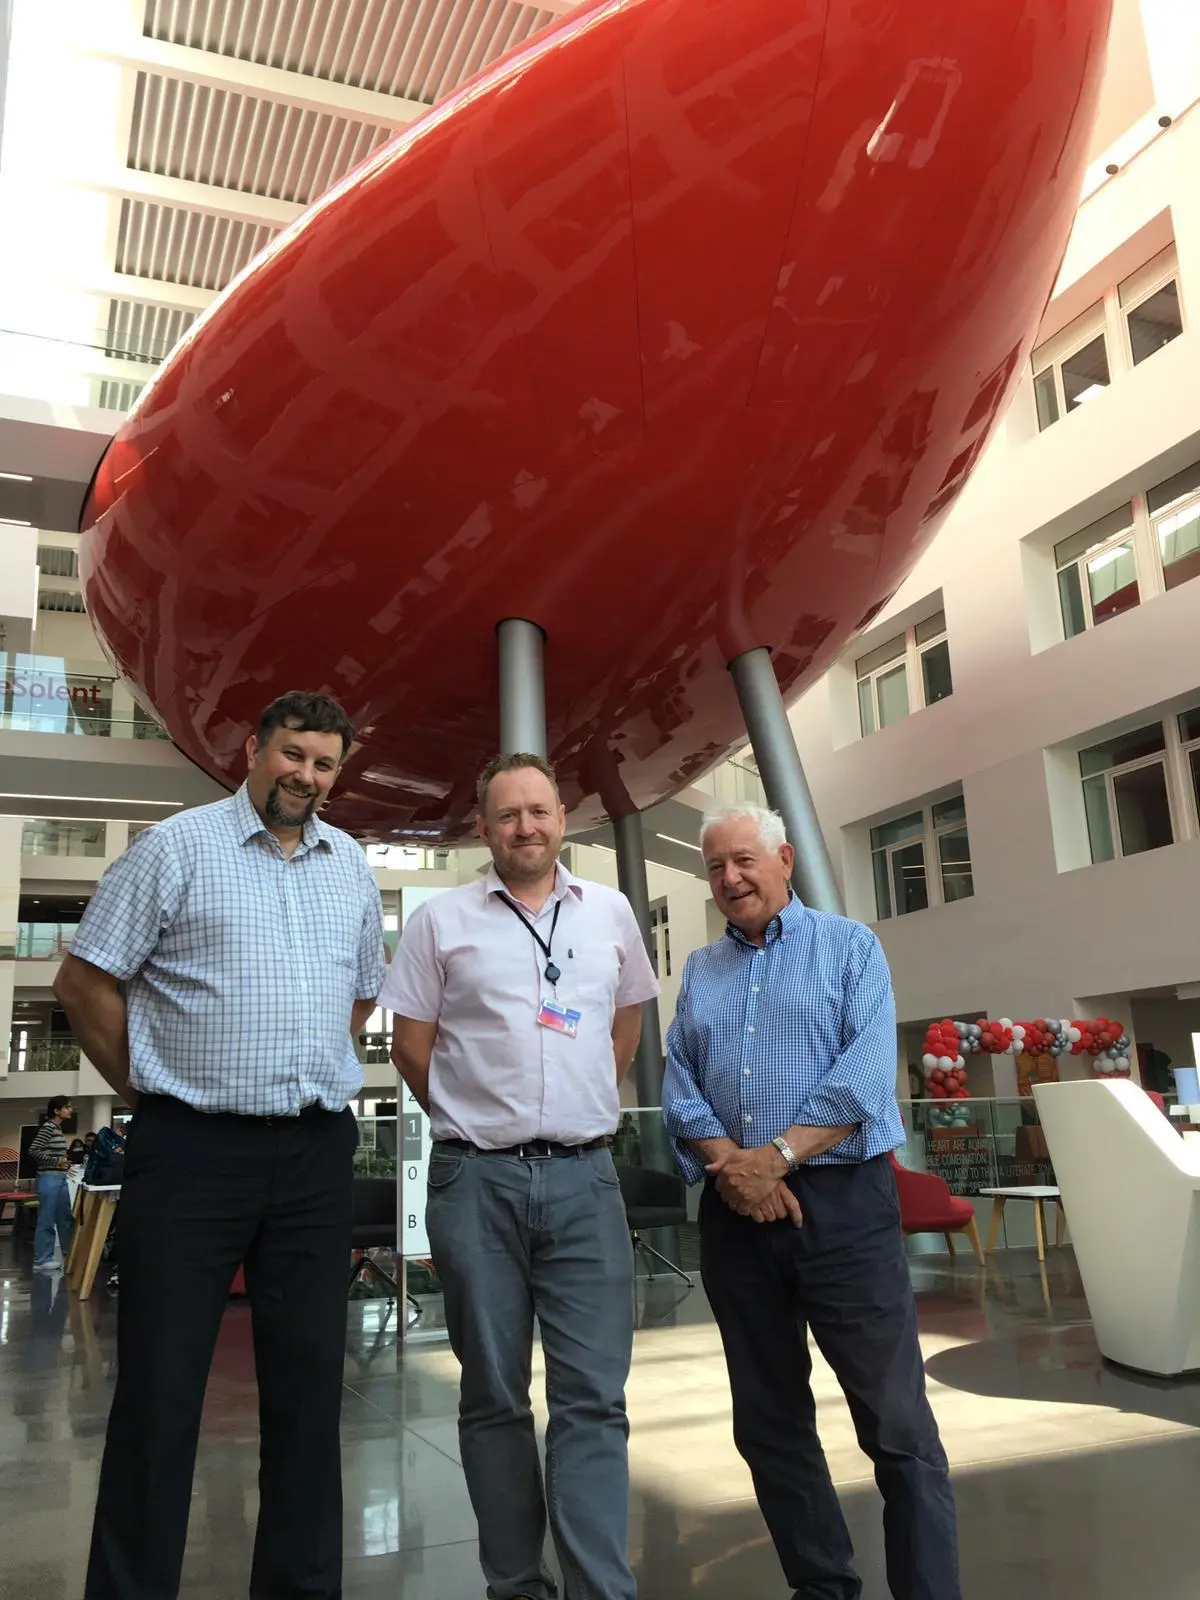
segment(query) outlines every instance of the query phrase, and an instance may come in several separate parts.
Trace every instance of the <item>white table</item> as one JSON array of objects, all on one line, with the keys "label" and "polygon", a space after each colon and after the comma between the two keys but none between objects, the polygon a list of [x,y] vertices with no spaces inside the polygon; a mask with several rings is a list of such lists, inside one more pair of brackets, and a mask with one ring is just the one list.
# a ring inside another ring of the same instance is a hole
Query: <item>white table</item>
[{"label": "white table", "polygon": [[990,1254],[995,1248],[1007,1202],[1014,1199],[1034,1202],[1035,1226],[1038,1260],[1045,1261],[1046,1233],[1044,1208],[1046,1200],[1053,1200],[1059,1203],[1056,1221],[1056,1245],[1063,1243],[1064,1229],[1064,1217],[1061,1206],[1060,1190],[1057,1186],[1035,1185],[1031,1186],[995,1187],[980,1188],[979,1194],[993,1198],[993,1209],[986,1250]]}]

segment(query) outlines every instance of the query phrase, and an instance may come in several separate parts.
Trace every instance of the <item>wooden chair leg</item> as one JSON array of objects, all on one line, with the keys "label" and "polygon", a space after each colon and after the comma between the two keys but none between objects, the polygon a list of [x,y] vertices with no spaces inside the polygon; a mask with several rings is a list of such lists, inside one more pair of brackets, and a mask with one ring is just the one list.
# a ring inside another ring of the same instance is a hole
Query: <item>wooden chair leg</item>
[{"label": "wooden chair leg", "polygon": [[1034,1203],[1035,1224],[1037,1253],[1039,1262],[1045,1262],[1046,1246],[1046,1235],[1044,1211],[1044,1202],[1038,1198]]},{"label": "wooden chair leg", "polygon": [[80,1190],[81,1203],[80,1210],[73,1235],[66,1270],[68,1286],[77,1291],[85,1266],[93,1229],[99,1212],[100,1197],[93,1193]]},{"label": "wooden chair leg", "polygon": [[956,1255],[956,1249],[953,1232],[946,1232],[944,1236],[950,1256],[953,1257]]},{"label": "wooden chair leg", "polygon": [[965,1230],[978,1263],[982,1266],[986,1264],[986,1260],[983,1246],[978,1227],[977,1219],[973,1216]]},{"label": "wooden chair leg", "polygon": [[106,1195],[98,1197],[100,1201],[96,1214],[96,1219],[88,1246],[88,1251],[78,1292],[79,1300],[86,1300],[90,1295],[105,1245],[116,1201]]},{"label": "wooden chair leg", "polygon": [[1006,1201],[1005,1197],[994,1197],[992,1213],[986,1250],[988,1254],[992,1254],[996,1247],[1005,1210]]}]

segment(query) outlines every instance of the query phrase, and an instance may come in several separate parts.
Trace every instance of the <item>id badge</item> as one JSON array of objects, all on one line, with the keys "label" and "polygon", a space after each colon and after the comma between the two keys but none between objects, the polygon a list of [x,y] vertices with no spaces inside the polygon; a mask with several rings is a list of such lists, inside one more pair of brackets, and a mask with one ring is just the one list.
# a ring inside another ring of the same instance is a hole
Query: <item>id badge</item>
[{"label": "id badge", "polygon": [[552,1000],[543,1000],[537,1016],[537,1024],[573,1039],[577,1037],[581,1015],[581,1011],[570,1009]]}]

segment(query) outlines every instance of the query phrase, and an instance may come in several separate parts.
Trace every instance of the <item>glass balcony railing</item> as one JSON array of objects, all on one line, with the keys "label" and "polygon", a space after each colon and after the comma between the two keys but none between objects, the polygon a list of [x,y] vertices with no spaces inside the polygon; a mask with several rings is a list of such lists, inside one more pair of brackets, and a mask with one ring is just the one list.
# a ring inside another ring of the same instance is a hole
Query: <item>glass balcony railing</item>
[{"label": "glass balcony railing", "polygon": [[913,1170],[931,1172],[943,1178],[955,1195],[971,1198],[987,1187],[1015,1187],[1056,1183],[1034,1099],[1025,1098],[948,1101],[901,1101],[900,1106],[906,1133],[906,1145],[896,1152],[898,1161]]},{"label": "glass balcony railing", "polygon": [[86,822],[63,819],[29,819],[23,825],[21,852],[25,856],[104,858],[106,850],[106,824],[102,822]]},{"label": "glass balcony railing", "polygon": [[66,924],[51,922],[23,922],[18,925],[13,953],[18,960],[59,960],[67,951],[78,927],[78,923]]},{"label": "glass balcony railing", "polygon": [[146,721],[114,718],[109,715],[84,714],[69,709],[53,712],[0,710],[0,728],[18,732],[47,733],[145,740],[168,741],[170,736],[156,724]]},{"label": "glass balcony railing", "polygon": [[80,1067],[80,1046],[73,1041],[50,1039],[13,1045],[10,1052],[11,1070],[15,1072],[66,1071],[78,1071]]},{"label": "glass balcony railing", "polygon": [[114,693],[120,682],[105,664],[70,660],[60,657],[0,652],[0,728],[16,731],[162,740],[168,737],[154,719],[137,707],[129,707],[129,696],[122,694],[127,709],[114,717]]}]

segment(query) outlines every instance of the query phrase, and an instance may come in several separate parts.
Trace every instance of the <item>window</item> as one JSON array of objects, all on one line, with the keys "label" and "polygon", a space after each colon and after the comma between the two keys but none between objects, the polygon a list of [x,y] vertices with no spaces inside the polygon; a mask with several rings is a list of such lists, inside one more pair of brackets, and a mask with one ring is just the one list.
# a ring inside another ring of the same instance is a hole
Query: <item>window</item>
[{"label": "window", "polygon": [[1181,334],[1183,330],[1182,314],[1177,285],[1172,281],[1129,311],[1126,317],[1132,362],[1137,365]]},{"label": "window", "polygon": [[960,796],[934,805],[932,809],[932,823],[937,843],[943,901],[947,903],[973,896],[973,879],[964,799]]},{"label": "window", "polygon": [[1183,332],[1183,314],[1177,276],[1176,250],[1172,246],[1119,286],[1117,298],[1127,338],[1130,366],[1137,366]]},{"label": "window", "polygon": [[1175,842],[1167,775],[1165,732],[1160,722],[1079,751],[1079,761],[1092,861],[1096,863],[1160,848]]},{"label": "window", "polygon": [[864,737],[907,717],[913,708],[927,707],[952,694],[953,688],[945,614],[942,610],[856,661],[856,671],[860,729]]},{"label": "window", "polygon": [[1115,376],[1133,369],[1184,332],[1184,315],[1179,288],[1176,253],[1173,244],[1128,279],[1105,290],[1102,300],[1035,350],[1032,360],[1034,398],[1039,430],[1043,431],[1068,414],[1103,393]]},{"label": "window", "polygon": [[1049,342],[1033,355],[1034,389],[1039,429],[1043,431],[1064,416],[1102,393],[1111,380],[1104,320],[1104,306],[1094,308],[1069,329]]},{"label": "window", "polygon": [[882,920],[973,896],[974,889],[964,797],[958,796],[873,828],[870,835],[877,918]]},{"label": "window", "polygon": [[1061,612],[1065,637],[1070,638],[1139,604],[1140,597],[1134,548],[1134,519],[1132,506],[1125,506],[1055,546],[1054,551]]},{"label": "window", "polygon": [[920,811],[872,829],[871,842],[877,913],[880,920],[927,908],[929,903],[924,850],[925,820]]},{"label": "window", "polygon": [[1155,544],[1160,556],[1165,587],[1169,590],[1200,574],[1200,462],[1149,491],[1146,500]]}]

